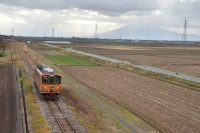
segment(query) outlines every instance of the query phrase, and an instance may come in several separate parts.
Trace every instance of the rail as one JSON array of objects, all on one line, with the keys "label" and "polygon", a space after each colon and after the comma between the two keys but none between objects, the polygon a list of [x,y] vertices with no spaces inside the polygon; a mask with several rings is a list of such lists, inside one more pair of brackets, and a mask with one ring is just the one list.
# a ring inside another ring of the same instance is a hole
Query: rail
[{"label": "rail", "polygon": [[32,63],[28,61],[28,58],[27,60],[26,56],[23,51],[19,48],[17,48],[17,50],[21,57],[26,66],[28,66],[29,70],[29,72],[30,70],[32,74],[34,67]]},{"label": "rail", "polygon": [[71,124],[67,118],[64,114],[65,114],[60,108],[58,104],[54,101],[47,101],[47,105],[49,110],[50,110],[51,114],[54,118],[60,129],[62,133],[69,132],[73,132],[75,133],[80,131],[77,131],[73,125],[74,124]]}]

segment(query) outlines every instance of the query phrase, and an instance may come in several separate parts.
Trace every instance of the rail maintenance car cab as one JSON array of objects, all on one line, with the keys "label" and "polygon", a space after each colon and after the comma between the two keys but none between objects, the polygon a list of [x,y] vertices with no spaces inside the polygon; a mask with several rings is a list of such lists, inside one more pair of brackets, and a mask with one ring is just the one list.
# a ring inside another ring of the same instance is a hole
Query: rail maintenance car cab
[{"label": "rail maintenance car cab", "polygon": [[56,73],[51,67],[44,65],[37,65],[35,69],[34,76],[34,80],[36,84],[39,89],[40,93],[43,97],[54,98],[58,97],[62,92],[61,77],[61,75],[56,74]]}]

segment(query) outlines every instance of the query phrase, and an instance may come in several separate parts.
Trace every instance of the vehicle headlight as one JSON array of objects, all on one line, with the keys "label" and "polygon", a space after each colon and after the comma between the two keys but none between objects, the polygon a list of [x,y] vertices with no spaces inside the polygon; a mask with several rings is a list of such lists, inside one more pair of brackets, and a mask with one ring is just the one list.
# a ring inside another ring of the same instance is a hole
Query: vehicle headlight
[{"label": "vehicle headlight", "polygon": [[46,89],[46,86],[43,86],[43,89]]}]

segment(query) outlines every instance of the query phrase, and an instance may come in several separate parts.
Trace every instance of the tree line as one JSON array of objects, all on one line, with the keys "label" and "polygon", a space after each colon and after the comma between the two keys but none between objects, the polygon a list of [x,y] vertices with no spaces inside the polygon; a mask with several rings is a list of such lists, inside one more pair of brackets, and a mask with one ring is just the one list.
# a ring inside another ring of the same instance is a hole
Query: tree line
[{"label": "tree line", "polygon": [[7,45],[7,43],[4,39],[0,38],[0,51],[2,51],[2,53],[0,53],[1,55],[0,56],[4,56],[5,54],[6,49]]}]

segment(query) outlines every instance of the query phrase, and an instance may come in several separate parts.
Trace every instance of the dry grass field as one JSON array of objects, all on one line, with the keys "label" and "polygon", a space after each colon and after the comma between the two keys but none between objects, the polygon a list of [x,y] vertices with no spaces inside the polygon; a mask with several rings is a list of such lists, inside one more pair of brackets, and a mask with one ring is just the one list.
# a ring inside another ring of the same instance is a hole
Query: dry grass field
[{"label": "dry grass field", "polygon": [[97,92],[118,103],[140,117],[160,130],[164,132],[171,132],[176,133],[180,132],[195,133],[199,133],[200,129],[200,92],[195,91],[182,87],[154,79],[136,74],[123,70],[115,68],[107,67],[85,67],[75,66],[71,67],[61,66],[64,71],[75,79],[79,81]]}]

